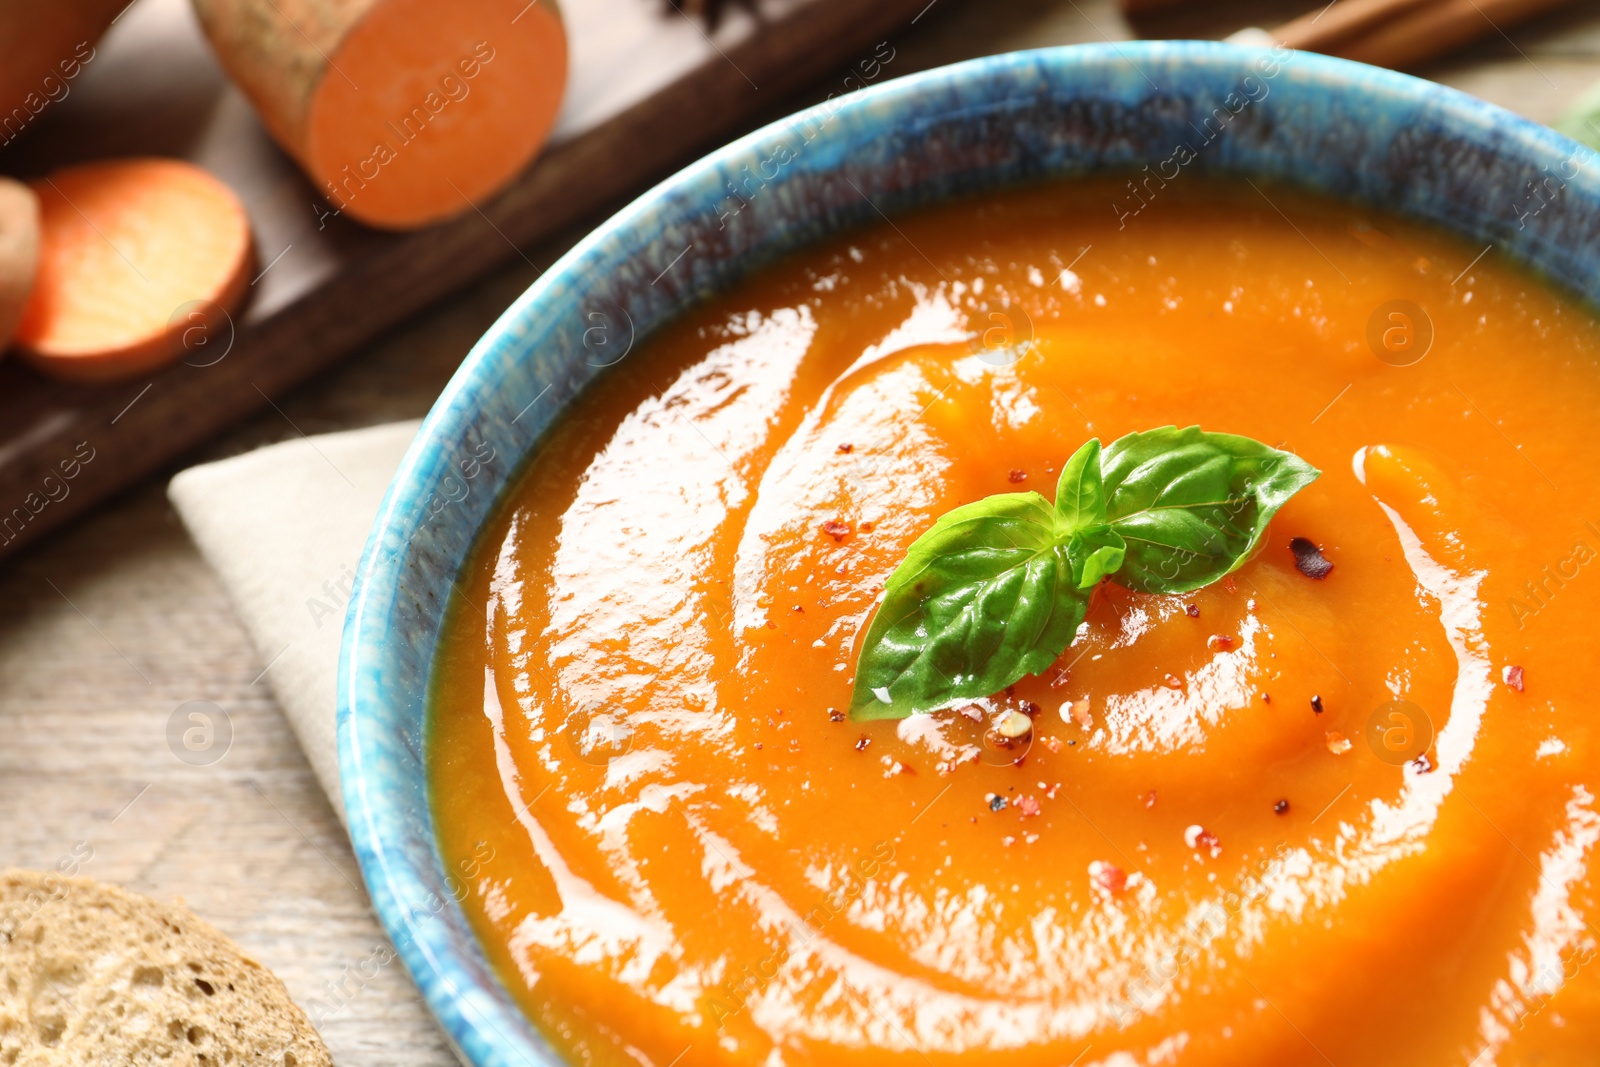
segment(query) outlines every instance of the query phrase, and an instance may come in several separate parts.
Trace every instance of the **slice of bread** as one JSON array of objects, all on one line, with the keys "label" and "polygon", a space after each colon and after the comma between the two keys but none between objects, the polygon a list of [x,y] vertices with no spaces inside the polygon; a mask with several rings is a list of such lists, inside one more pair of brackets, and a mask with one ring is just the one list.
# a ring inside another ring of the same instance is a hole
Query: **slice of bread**
[{"label": "slice of bread", "polygon": [[230,940],[184,908],[163,903],[90,879],[11,869],[0,873],[0,1067],[87,1067],[100,1064],[211,1067],[332,1067],[327,1049],[279,980]]}]

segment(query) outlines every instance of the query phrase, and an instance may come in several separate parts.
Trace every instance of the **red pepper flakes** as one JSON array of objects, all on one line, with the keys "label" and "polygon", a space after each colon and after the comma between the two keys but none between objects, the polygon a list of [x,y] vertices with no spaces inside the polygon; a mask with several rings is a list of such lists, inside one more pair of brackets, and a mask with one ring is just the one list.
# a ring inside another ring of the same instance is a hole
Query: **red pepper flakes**
[{"label": "red pepper flakes", "polygon": [[1169,673],[1164,678],[1163,683],[1168,687],[1174,689],[1184,689],[1184,681],[1177,676]]},{"label": "red pepper flakes", "polygon": [[793,605],[794,612],[799,613],[804,613],[804,609],[802,605]]},{"label": "red pepper flakes", "polygon": [[1207,639],[1207,648],[1213,652],[1230,650],[1235,647],[1235,640],[1232,636],[1217,634],[1213,634]]},{"label": "red pepper flakes", "polygon": [[842,711],[831,707],[827,709],[828,718],[832,722],[841,722],[845,720],[846,714]]},{"label": "red pepper flakes", "polygon": [[836,451],[839,454],[849,454],[853,452],[853,444],[849,443],[842,443],[837,446]]},{"label": "red pepper flakes", "polygon": [[1191,603],[1187,603],[1184,609],[1186,614],[1191,618],[1198,618],[1200,615],[1200,610],[1197,604]]},{"label": "red pepper flakes", "polygon": [[1315,693],[1310,700],[1310,704],[1314,713],[1321,714],[1324,709],[1322,698]]},{"label": "red pepper flakes", "polygon": [[1040,805],[1034,797],[1026,795],[1018,799],[1017,805],[1020,813],[1020,817],[1025,818],[1038,816],[1042,810]]},{"label": "red pepper flakes", "polygon": [[1525,692],[1525,672],[1521,666],[1511,665],[1504,668],[1502,673],[1503,681],[1508,687],[1517,692]]},{"label": "red pepper flakes", "polygon": [[1275,814],[1282,815],[1288,812],[1290,805],[1288,799],[1280,799],[1273,804],[1273,810]]},{"label": "red pepper flakes", "polygon": [[762,750],[763,746],[761,742],[754,743],[754,748],[758,751]]},{"label": "red pepper flakes", "polygon": [[1008,473],[1008,482],[1015,484],[1020,483],[1026,480],[1027,476],[1026,472],[1020,469],[1013,468]]},{"label": "red pepper flakes", "polygon": [[1157,791],[1153,789],[1147,792],[1143,799],[1145,808],[1150,809],[1154,807],[1157,801]]},{"label": "red pepper flakes", "polygon": [[821,527],[822,531],[832,537],[837,541],[842,541],[851,531],[851,524],[834,518],[822,523]]},{"label": "red pepper flakes", "polygon": [[855,750],[859,752],[864,751],[868,748],[871,742],[870,738],[863,734],[854,745]]},{"label": "red pepper flakes", "polygon": [[1099,860],[1089,863],[1089,872],[1095,886],[1101,891],[1114,896],[1123,892],[1126,887],[1127,879],[1126,873],[1117,866]]},{"label": "red pepper flakes", "polygon": [[1186,845],[1197,852],[1209,852],[1213,859],[1219,856],[1221,851],[1219,838],[1212,832],[1197,824],[1193,824],[1186,828],[1184,835]]},{"label": "red pepper flakes", "polygon": [[1272,701],[1271,693],[1264,692],[1261,694],[1263,702],[1270,705]]},{"label": "red pepper flakes", "polygon": [[1061,667],[1056,673],[1049,683],[1050,688],[1054,689],[1062,687],[1069,683],[1070,675],[1070,670]]},{"label": "red pepper flakes", "polygon": [[1237,594],[1237,585],[1233,577],[1230,575],[1225,577],[1222,584],[1225,591],[1230,594]]},{"label": "red pepper flakes", "polygon": [[1419,773],[1431,773],[1434,769],[1434,765],[1426,752],[1423,752],[1410,762],[1410,765],[1416,769]]},{"label": "red pepper flakes", "polygon": [[1040,739],[1045,748],[1052,753],[1060,753],[1062,746],[1061,741],[1053,736],[1047,736]]},{"label": "red pepper flakes", "polygon": [[982,722],[984,718],[983,708],[976,704],[969,704],[961,706],[956,710],[959,714],[973,722]]},{"label": "red pepper flakes", "polygon": [[871,532],[874,528],[874,523],[870,521],[865,521],[860,524],[859,529],[863,532]]}]

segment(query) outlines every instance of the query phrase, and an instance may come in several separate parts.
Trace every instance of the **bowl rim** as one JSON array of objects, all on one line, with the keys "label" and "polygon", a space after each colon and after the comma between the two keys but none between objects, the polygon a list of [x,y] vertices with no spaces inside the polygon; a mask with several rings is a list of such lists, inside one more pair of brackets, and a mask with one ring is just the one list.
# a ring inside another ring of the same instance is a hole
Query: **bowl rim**
[{"label": "bowl rim", "polygon": [[[1518,156],[1564,158],[1591,151],[1565,135],[1460,90],[1397,72],[1309,52],[1283,51],[1211,41],[1110,41],[1003,53],[916,72],[860,89],[779,118],[718,148],[651,186],[577,242],[514,300],[470,350],[429,411],[386,490],[357,567],[358,581],[347,611],[339,662],[338,711],[339,766],[347,825],[374,911],[460,1060],[476,1067],[562,1067],[566,1061],[543,1041],[528,1043],[518,1032],[532,1021],[478,989],[455,989],[450,980],[468,972],[442,931],[417,928],[394,886],[426,884],[425,874],[385,843],[405,819],[404,799],[391,788],[376,788],[363,766],[383,724],[370,720],[379,697],[364,680],[362,661],[379,656],[391,624],[392,606],[405,579],[405,558],[383,548],[404,531],[401,519],[426,503],[429,490],[417,476],[435,462],[444,444],[437,430],[472,399],[473,388],[494,375],[490,357],[515,341],[516,329],[557,285],[601,245],[647,220],[654,204],[726,163],[739,160],[797,122],[871,107],[975,79],[1003,77],[1027,64],[1061,69],[1160,62],[1202,65],[1226,62],[1242,65],[1266,56],[1291,57],[1296,77],[1324,90],[1432,108],[1454,120],[1504,138]],[[516,459],[508,486],[538,443]],[[431,858],[444,874],[436,838]],[[460,911],[453,900],[442,905]]]}]

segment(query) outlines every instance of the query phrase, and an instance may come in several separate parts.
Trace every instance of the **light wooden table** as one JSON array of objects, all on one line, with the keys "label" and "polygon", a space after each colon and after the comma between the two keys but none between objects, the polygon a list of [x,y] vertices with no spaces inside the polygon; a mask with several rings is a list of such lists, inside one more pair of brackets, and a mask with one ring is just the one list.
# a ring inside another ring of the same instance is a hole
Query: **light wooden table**
[{"label": "light wooden table", "polygon": [[[270,692],[263,662],[246,639],[217,580],[202,562],[164,498],[164,476],[139,487],[0,568],[0,864],[49,868],[78,850],[93,849],[82,873],[188,903],[276,971],[303,1005],[320,996],[342,1008],[322,1021],[322,1034],[341,1067],[447,1065],[453,1059],[398,963],[362,984],[354,969],[383,942],[346,840]],[[430,310],[296,393],[191,460],[215,458],[288,437],[422,415],[472,342],[536,273],[520,261],[489,281]],[[1422,72],[1545,122],[1600,75],[1600,13],[1586,5],[1524,27]],[[1011,49],[1134,36],[1109,0],[936,0],[914,28],[895,39],[894,75],[968,57]],[[168,720],[188,700],[210,700],[226,710],[234,733],[231,749],[213,765],[195,768],[177,760],[167,742]],[[1148,34],[1222,36],[1247,21],[1272,22],[1270,5],[1245,8],[1193,1],[1206,12],[1142,24]],[[837,77],[796,98],[774,101],[770,118],[834,92]],[[532,263],[548,265],[578,233],[527,254]],[[1225,6],[1236,15],[1224,21],[1207,12]]]}]

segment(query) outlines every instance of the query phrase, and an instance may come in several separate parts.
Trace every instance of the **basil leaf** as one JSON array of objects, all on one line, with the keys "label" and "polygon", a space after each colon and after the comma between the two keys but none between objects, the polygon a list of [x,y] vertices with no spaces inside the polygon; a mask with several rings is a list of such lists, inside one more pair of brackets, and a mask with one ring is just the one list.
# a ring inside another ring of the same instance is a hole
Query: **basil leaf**
[{"label": "basil leaf", "polygon": [[1186,593],[1216,581],[1241,566],[1258,546],[1273,515],[1295,493],[1316,479],[1321,472],[1297,457],[1241,436],[1203,432],[1196,426],[1180,429],[1171,426],[1123,437],[1108,447],[1102,455],[1102,473],[1107,496],[1106,512],[1109,527],[1124,538],[1128,547],[1116,581],[1134,590],[1157,593]]},{"label": "basil leaf", "polygon": [[1069,532],[1104,523],[1106,519],[1106,501],[1101,469],[1101,442],[1095,437],[1079,448],[1064,466],[1057,487],[1055,509],[1060,525]]},{"label": "basil leaf", "polygon": [[1124,563],[1126,551],[1126,543],[1123,537],[1109,526],[1098,526],[1072,535],[1068,545],[1068,553],[1076,586],[1084,590],[1090,590],[1103,579],[1117,573]]},{"label": "basil leaf", "polygon": [[1053,507],[1040,494],[1031,492],[997,495],[950,511],[912,544],[906,558],[886,582],[884,598],[867,633],[857,667],[851,713],[855,720],[899,718],[998,692],[1022,676],[1044,670],[1070,645],[1086,612],[1087,595],[1077,588],[1067,545],[1058,541]]},{"label": "basil leaf", "polygon": [[1209,584],[1242,565],[1260,544],[1268,523],[1283,503],[1321,474],[1299,458],[1247,438],[1172,426],[1122,437],[1104,450],[1097,439],[1082,445],[1063,467],[1053,505],[1035,492],[996,495],[952,510],[915,541],[890,577],[859,654],[851,712],[856,720],[900,718],[999,692],[1017,680],[1050,666],[1071,644],[1086,613],[1090,590],[1107,578],[1144,593],[1182,593]]}]

